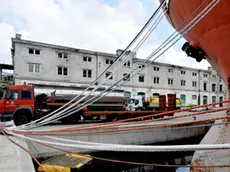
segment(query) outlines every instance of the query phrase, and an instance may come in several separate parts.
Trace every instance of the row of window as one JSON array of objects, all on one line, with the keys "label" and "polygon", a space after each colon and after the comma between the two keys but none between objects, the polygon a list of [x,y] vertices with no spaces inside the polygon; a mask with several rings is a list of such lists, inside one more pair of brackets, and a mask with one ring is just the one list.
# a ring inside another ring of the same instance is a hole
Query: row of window
[{"label": "row of window", "polygon": [[[29,72],[32,73],[40,73],[40,64],[36,63],[29,63]],[[58,66],[57,69],[57,73],[58,75],[62,75],[67,76],[68,74],[68,69],[69,68],[65,67]],[[83,69],[83,77],[86,78],[92,78],[92,70],[90,69]],[[130,74],[126,73],[123,73],[123,81],[130,81]],[[160,82],[160,78],[158,77],[153,77],[153,83],[155,84],[159,84]],[[144,75],[140,75],[138,79],[139,82],[145,82],[145,77]],[[175,81],[171,78],[168,78],[168,85],[173,85],[173,81]],[[206,91],[207,91],[207,84],[205,81],[203,84],[203,90]],[[185,80],[181,80],[181,86],[186,86],[186,82]],[[192,81],[192,85],[193,87],[197,87],[197,83],[196,81]],[[212,84],[212,91],[216,91],[216,84]],[[111,72],[107,72],[106,75],[106,79],[111,73]],[[220,91],[223,91],[223,87],[224,86],[220,85]],[[113,80],[113,76],[112,76],[108,79]]]},{"label": "row of window", "polygon": [[[154,71],[158,71],[161,69],[158,67],[153,67]],[[186,73],[186,71],[185,70],[181,70],[181,75],[185,75]],[[173,73],[173,69],[169,68],[168,71],[168,73]],[[196,72],[192,72],[192,76],[197,76],[197,73]],[[208,76],[209,75],[205,73],[204,72],[203,77],[207,78]],[[216,75],[214,74],[211,76],[214,78],[216,78]]]},{"label": "row of window", "polygon": [[19,91],[9,90],[11,91],[7,91],[6,98],[8,100],[15,100],[19,99],[24,100],[28,100],[32,99],[32,92],[29,90],[25,90]]},{"label": "row of window", "polygon": [[[58,58],[68,59],[69,55],[70,54],[66,53],[58,52],[57,54]],[[41,50],[33,48],[29,48],[29,54],[33,54],[40,55],[40,52]],[[83,56],[83,61],[86,62],[92,62],[92,57],[87,56]],[[113,64],[114,61],[110,59],[105,59],[105,63],[110,65]],[[31,66],[30,72],[39,73],[39,70],[37,66],[36,69],[32,69],[32,68]],[[124,65],[125,67],[129,67],[131,66],[131,62],[129,61],[127,61]],[[153,67],[154,71],[159,71],[160,69],[160,67]],[[186,71],[185,70],[181,70],[181,75],[185,75],[186,73]],[[168,73],[173,73],[173,69],[169,68],[168,71]],[[193,71],[192,76],[197,76],[197,74],[198,73],[194,72]],[[203,77],[208,77],[208,74],[204,73],[203,76]],[[211,76],[214,78],[216,78],[216,75],[214,74]],[[141,68],[142,66],[144,67],[145,65],[140,65],[139,67]],[[67,73],[65,72],[59,72],[62,73]]]},{"label": "row of window", "polygon": [[[207,83],[205,81],[203,84],[203,89],[204,91],[208,91],[207,87]],[[172,78],[168,78],[168,85],[173,85],[173,79]],[[216,84],[212,84],[211,90],[214,92],[216,91],[216,86],[217,88]],[[186,86],[186,81],[185,80],[181,80],[181,86]],[[192,85],[193,87],[197,87],[197,82],[196,81],[192,81]],[[221,91],[223,91],[223,86],[221,83],[219,86],[219,91],[223,92]]]}]

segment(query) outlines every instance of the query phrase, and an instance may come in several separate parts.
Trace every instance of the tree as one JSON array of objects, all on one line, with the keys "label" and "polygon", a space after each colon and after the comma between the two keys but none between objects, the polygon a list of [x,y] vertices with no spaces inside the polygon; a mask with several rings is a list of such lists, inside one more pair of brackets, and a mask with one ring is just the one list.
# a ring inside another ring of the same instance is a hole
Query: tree
[{"label": "tree", "polygon": [[5,86],[5,84],[1,83],[0,84],[0,101],[2,99],[4,90],[3,89]]}]

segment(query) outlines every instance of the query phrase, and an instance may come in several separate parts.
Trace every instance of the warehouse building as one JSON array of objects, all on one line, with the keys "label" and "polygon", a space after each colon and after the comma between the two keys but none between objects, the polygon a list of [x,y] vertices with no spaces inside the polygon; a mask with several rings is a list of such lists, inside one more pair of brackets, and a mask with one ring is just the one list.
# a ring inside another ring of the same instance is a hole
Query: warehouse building
[{"label": "warehouse building", "polygon": [[[43,92],[47,92],[55,90],[61,94],[70,94],[79,93],[97,78],[105,70],[112,64],[122,51],[123,50],[117,50],[115,54],[110,53],[98,52],[69,47],[26,40],[23,40],[19,34],[16,34],[16,38],[12,38],[12,54],[14,69],[14,82],[17,84],[21,84],[25,82],[35,85],[38,91]],[[124,90],[124,95],[128,97],[137,95],[141,95],[145,97],[161,94],[176,93],[178,97],[182,99],[182,105],[187,106],[187,105],[204,104],[224,100],[226,95],[226,87],[224,83],[213,68],[209,67],[207,70],[203,70],[179,66],[156,62],[148,66],[136,76],[130,78],[127,74],[134,68],[140,68],[149,63],[142,59],[137,58],[137,54],[133,52],[131,59],[124,64],[122,66],[103,86],[101,90],[108,87],[126,75],[127,82],[123,85],[115,90],[114,94],[119,93]],[[111,73],[107,71],[106,76],[107,76]],[[127,52],[126,56],[130,54],[131,52]],[[121,64],[122,60],[117,63]]]}]

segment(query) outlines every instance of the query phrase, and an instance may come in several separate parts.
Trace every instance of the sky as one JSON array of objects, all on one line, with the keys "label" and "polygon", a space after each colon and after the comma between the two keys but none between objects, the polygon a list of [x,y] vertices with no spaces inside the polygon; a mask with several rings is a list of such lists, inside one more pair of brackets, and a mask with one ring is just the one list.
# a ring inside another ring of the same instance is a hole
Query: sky
[{"label": "sky", "polygon": [[[11,43],[11,38],[15,36],[16,32],[22,34],[22,39],[25,39],[60,45],[69,46],[77,48],[106,52],[115,54],[117,49],[124,49],[136,35],[159,5],[159,0],[32,0],[0,0],[0,63],[12,64],[12,61],[10,53]],[[203,60],[200,64],[188,56],[181,50],[181,47],[186,40],[181,40],[158,59],[156,61],[202,69],[206,69],[210,66],[208,62]],[[164,18],[148,39],[137,52],[137,57],[144,59],[160,45],[174,30],[165,18]]]}]

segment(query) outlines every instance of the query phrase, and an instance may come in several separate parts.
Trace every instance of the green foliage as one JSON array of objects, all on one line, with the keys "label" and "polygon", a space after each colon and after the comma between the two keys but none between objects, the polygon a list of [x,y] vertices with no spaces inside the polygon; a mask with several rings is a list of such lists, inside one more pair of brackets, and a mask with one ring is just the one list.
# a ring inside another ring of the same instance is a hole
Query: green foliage
[{"label": "green foliage", "polygon": [[2,99],[4,90],[3,89],[6,85],[7,84],[1,83],[0,84],[0,101]]},{"label": "green foliage", "polygon": [[195,104],[191,104],[187,105],[187,107],[193,107],[198,105]]}]

